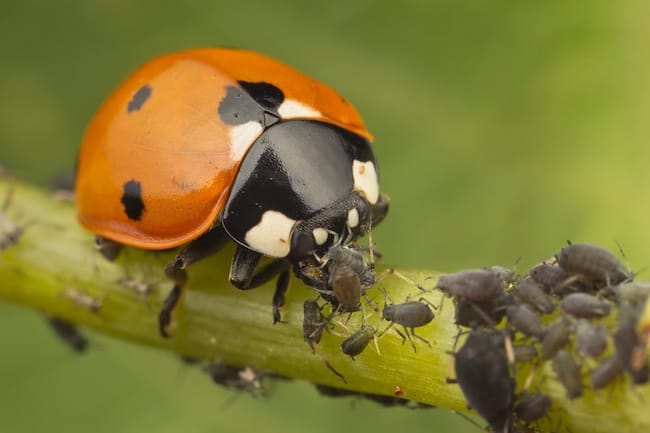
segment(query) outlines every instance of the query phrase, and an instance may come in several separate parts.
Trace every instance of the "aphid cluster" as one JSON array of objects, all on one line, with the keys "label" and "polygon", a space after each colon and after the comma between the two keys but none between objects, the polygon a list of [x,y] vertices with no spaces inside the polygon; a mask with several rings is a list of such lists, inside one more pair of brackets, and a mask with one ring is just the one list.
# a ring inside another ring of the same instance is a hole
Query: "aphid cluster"
[{"label": "aphid cluster", "polygon": [[[496,268],[469,270],[441,276],[436,286],[453,298],[456,308],[456,323],[463,328],[471,328],[463,346],[454,354],[456,379],[469,403],[487,422],[493,432],[508,432],[527,427],[543,418],[553,404],[550,397],[538,391],[541,371],[551,371],[554,377],[565,389],[567,399],[579,399],[587,389],[600,390],[607,387],[618,378],[626,376],[636,385],[648,382],[647,333],[637,331],[638,322],[650,290],[650,283],[633,281],[634,276],[613,253],[599,246],[581,243],[568,245],[558,251],[553,258],[534,267],[525,275],[498,273]],[[550,369],[544,370],[544,363],[549,363]]]},{"label": "aphid cluster", "polygon": [[[304,303],[303,336],[306,342],[331,371],[345,382],[345,378],[329,363],[318,347],[324,331],[341,336],[340,349],[353,360],[362,353],[374,339],[378,353],[377,339],[392,329],[401,337],[403,344],[408,340],[413,350],[417,352],[416,339],[430,346],[429,342],[417,334],[415,329],[429,324],[434,319],[433,305],[421,295],[417,300],[410,300],[408,296],[404,302],[394,303],[383,290],[384,304],[381,311],[367,293],[369,289],[374,288],[384,277],[393,274],[414,284],[423,295],[425,290],[402,275],[390,269],[378,275],[375,274],[374,261],[375,252],[372,247],[364,248],[355,244],[349,243],[332,246],[323,257],[315,257],[310,268],[303,267],[300,274],[311,276],[306,282],[319,294],[319,298],[309,299]],[[354,313],[360,316],[359,324],[355,324],[356,328],[350,326],[350,318]]]}]

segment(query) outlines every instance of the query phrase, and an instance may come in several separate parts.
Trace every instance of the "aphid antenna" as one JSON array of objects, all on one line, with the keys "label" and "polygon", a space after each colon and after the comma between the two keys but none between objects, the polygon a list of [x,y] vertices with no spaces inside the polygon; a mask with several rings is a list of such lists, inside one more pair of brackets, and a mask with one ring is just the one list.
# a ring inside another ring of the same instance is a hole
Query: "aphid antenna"
[{"label": "aphid antenna", "polygon": [[335,369],[327,359],[320,348],[319,343],[311,342],[313,352],[321,362],[323,362],[328,369],[345,383],[347,384],[347,380],[345,379],[344,375]]},{"label": "aphid antenna", "polygon": [[432,291],[431,289],[426,289],[421,285],[412,279],[406,276],[393,268],[386,268],[382,273],[377,276],[376,281],[378,283],[389,275],[393,275],[397,277],[407,283],[415,287],[424,293],[428,293]]}]

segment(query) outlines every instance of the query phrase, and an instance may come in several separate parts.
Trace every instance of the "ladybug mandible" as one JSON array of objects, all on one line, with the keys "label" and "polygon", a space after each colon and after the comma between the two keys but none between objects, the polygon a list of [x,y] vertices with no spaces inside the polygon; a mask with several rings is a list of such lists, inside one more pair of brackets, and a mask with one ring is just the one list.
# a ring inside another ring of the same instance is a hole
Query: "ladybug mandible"
[{"label": "ladybug mandible", "polygon": [[[313,285],[321,284],[303,270],[335,244],[348,245],[382,220],[388,211],[388,199],[378,191],[378,169],[370,142],[372,138],[354,107],[331,88],[271,58],[247,50],[209,48],[188,50],[158,57],[139,68],[105,101],[88,126],[79,155],[75,189],[80,224],[95,233],[107,256],[114,256],[120,244],[156,251],[185,245],[165,270],[175,283],[158,318],[163,337],[187,279],[185,267],[217,251],[231,238],[238,244],[230,269],[230,282],[239,289],[251,289],[278,276],[273,302],[274,323],[280,319],[279,307],[283,305],[292,266],[296,276]],[[268,265],[256,271],[262,256],[274,258]]]}]

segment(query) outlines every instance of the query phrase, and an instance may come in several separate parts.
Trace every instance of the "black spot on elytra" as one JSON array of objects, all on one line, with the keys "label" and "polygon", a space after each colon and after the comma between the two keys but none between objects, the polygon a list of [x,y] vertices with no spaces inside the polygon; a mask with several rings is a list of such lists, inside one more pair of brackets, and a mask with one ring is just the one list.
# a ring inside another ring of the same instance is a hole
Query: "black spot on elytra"
[{"label": "black spot on elytra", "polygon": [[144,85],[134,94],[132,98],[129,102],[127,106],[127,112],[129,113],[140,110],[144,104],[149,98],[151,96],[152,90],[151,86],[147,85]]},{"label": "black spot on elytra", "polygon": [[285,97],[283,92],[278,87],[266,82],[254,82],[238,81],[239,85],[260,105],[267,110],[275,112],[284,101]]},{"label": "black spot on elytra", "polygon": [[263,82],[257,82],[255,83],[243,81],[237,83],[242,87],[229,86],[226,90],[226,95],[219,105],[218,112],[223,122],[230,125],[240,125],[252,121],[258,122],[266,128],[279,121],[280,117],[277,111],[278,107],[284,102],[284,93],[277,87],[269,83]]},{"label": "black spot on elytra", "polygon": [[126,182],[123,186],[123,194],[121,198],[121,203],[123,204],[125,213],[130,220],[139,221],[145,208],[142,197],[141,183],[133,179]]}]

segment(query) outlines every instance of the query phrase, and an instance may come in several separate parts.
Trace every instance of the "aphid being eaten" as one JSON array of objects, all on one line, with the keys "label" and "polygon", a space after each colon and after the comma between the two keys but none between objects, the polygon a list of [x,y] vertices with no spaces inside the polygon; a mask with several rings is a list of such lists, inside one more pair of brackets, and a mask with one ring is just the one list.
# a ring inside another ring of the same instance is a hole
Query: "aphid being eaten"
[{"label": "aphid being eaten", "polygon": [[343,312],[352,312],[359,311],[361,307],[361,296],[365,297],[370,305],[374,305],[367,295],[366,290],[375,284],[374,262],[367,262],[365,255],[360,249],[337,244],[328,250],[326,255],[319,259],[320,267],[326,267],[327,271],[319,277],[323,278],[327,274],[327,280],[314,280],[309,284],[334,306],[336,311]]}]

